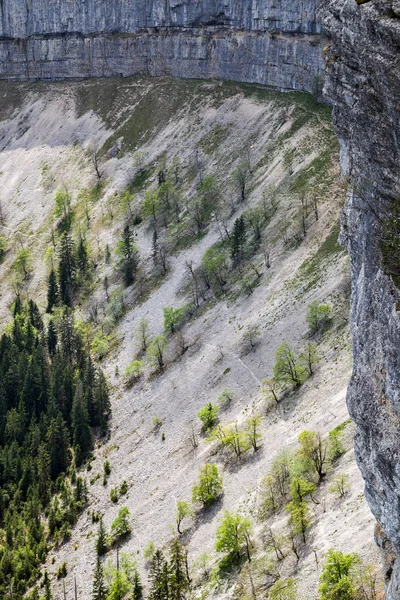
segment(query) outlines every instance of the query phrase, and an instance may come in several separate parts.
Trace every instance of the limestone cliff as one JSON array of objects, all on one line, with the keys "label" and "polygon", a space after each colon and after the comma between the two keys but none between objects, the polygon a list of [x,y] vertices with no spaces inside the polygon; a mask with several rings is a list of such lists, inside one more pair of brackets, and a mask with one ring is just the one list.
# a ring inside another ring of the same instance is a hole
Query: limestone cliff
[{"label": "limestone cliff", "polygon": [[[400,469],[399,464],[400,442],[400,325],[396,304],[399,294],[392,281],[384,272],[380,248],[382,221],[400,193],[399,165],[400,153],[400,113],[399,109],[400,67],[398,62],[400,43],[400,3],[380,0],[359,5],[353,0],[329,0],[321,10],[321,20],[333,43],[326,50],[328,73],[326,93],[335,106],[334,125],[342,147],[343,167],[354,185],[346,207],[342,225],[342,238],[350,253],[353,286],[351,321],[354,351],[354,371],[348,394],[349,410],[357,425],[356,452],[358,463],[365,479],[367,500],[380,525],[399,556],[400,550]],[[400,598],[400,564],[387,566],[388,600]]]},{"label": "limestone cliff", "polygon": [[147,74],[199,78],[218,78],[261,83],[279,88],[312,91],[316,83],[316,77],[323,72],[321,28],[316,19],[316,10],[319,0],[305,0],[289,3],[282,0],[124,0],[117,2],[102,0],[53,0],[2,0],[0,26],[0,77],[10,79],[53,79],[75,77]]}]

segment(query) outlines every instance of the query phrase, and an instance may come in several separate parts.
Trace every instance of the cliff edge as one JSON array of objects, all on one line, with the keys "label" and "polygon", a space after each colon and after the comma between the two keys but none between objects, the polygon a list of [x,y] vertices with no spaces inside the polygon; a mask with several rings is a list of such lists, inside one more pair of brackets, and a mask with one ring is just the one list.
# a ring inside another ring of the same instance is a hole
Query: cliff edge
[{"label": "cliff edge", "polygon": [[[352,298],[351,321],[354,355],[354,370],[348,393],[348,408],[357,426],[355,444],[357,461],[365,480],[366,496],[373,513],[399,556],[400,550],[400,477],[399,460],[400,438],[400,349],[399,292],[383,264],[381,248],[384,231],[400,193],[399,169],[400,149],[400,116],[398,100],[400,89],[400,67],[398,61],[400,42],[400,3],[377,0],[359,5],[353,0],[330,0],[321,9],[321,21],[332,42],[326,49],[327,71],[326,94],[334,104],[334,126],[342,147],[342,166],[352,185],[342,223],[342,239],[349,251],[352,269]],[[387,599],[394,600],[400,598],[400,562],[386,561]],[[387,555],[388,542],[380,534],[377,539]]]},{"label": "cliff edge", "polygon": [[76,0],[66,3],[60,0],[49,3],[42,0],[2,0],[1,5],[0,34],[0,78],[12,80],[59,79],[84,77],[125,76],[140,74],[160,76],[165,75],[187,78],[216,78],[259,83],[281,89],[314,91],[323,72],[321,28],[317,21],[316,10],[320,0],[306,0],[299,2],[236,0],[204,0],[197,2],[186,0],[134,0],[119,2],[107,2],[103,0]]}]

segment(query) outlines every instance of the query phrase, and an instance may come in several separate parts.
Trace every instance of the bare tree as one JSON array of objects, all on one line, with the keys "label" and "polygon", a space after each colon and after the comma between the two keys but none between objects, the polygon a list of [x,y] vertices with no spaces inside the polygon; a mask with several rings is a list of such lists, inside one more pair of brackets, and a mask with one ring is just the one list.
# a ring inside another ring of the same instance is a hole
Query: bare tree
[{"label": "bare tree", "polygon": [[96,143],[92,142],[87,149],[87,153],[90,160],[94,168],[96,175],[97,179],[97,183],[100,184],[103,174],[100,168],[100,148]]}]

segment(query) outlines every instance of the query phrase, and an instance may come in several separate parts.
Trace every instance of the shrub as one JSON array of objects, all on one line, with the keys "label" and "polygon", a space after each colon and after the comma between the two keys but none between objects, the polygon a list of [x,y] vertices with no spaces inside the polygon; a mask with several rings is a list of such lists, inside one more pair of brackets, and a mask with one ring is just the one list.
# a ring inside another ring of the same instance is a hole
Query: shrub
[{"label": "shrub", "polygon": [[349,480],[349,475],[342,473],[338,473],[334,478],[332,483],[329,487],[329,492],[335,495],[339,498],[343,498],[348,490],[351,488]]},{"label": "shrub", "polygon": [[217,400],[218,404],[221,409],[227,408],[234,399],[236,395],[234,391],[233,390],[229,388],[225,388],[219,395],[218,393]]},{"label": "shrub", "polygon": [[332,307],[328,304],[323,304],[318,301],[319,300],[315,300],[309,305],[306,319],[309,327],[312,332],[316,333],[325,329],[328,327],[332,320]]},{"label": "shrub", "polygon": [[329,431],[328,438],[328,454],[331,461],[335,461],[337,459],[345,452],[345,448],[342,441],[343,435],[343,431],[341,426]]},{"label": "shrub", "polygon": [[143,372],[143,361],[137,360],[133,360],[127,367],[124,374],[126,381],[128,385],[132,385],[138,381]]},{"label": "shrub", "polygon": [[119,494],[121,495],[125,495],[127,493],[128,489],[128,485],[126,481],[124,480],[121,485],[119,489]]},{"label": "shrub", "polygon": [[153,427],[153,431],[156,432],[160,429],[163,423],[163,421],[159,418],[158,417],[154,417],[152,421]]},{"label": "shrub", "polygon": [[297,586],[292,578],[281,578],[270,588],[268,598],[271,600],[296,600],[297,596],[296,595]]},{"label": "shrub", "polygon": [[0,261],[3,259],[7,250],[7,240],[5,236],[1,235],[0,236]]},{"label": "shrub", "polygon": [[110,491],[110,498],[113,503],[117,503],[119,498],[118,490],[116,488],[112,488]]},{"label": "shrub", "polygon": [[204,431],[208,431],[217,423],[218,419],[218,413],[219,411],[218,406],[210,402],[198,412],[198,417],[202,423]]},{"label": "shrub", "polygon": [[127,507],[123,507],[119,509],[117,516],[112,523],[111,528],[111,536],[114,542],[128,535],[131,531],[131,526],[129,521],[130,517],[130,512]]},{"label": "shrub", "polygon": [[67,575],[67,563],[65,562],[63,562],[57,570],[56,573],[57,580],[65,578]]}]

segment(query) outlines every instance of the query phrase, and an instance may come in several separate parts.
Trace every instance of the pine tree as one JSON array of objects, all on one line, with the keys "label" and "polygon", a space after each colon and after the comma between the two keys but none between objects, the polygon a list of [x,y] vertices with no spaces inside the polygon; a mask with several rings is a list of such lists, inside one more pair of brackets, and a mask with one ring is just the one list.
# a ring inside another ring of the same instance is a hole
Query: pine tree
[{"label": "pine tree", "polygon": [[52,319],[49,322],[48,326],[47,335],[47,345],[50,356],[54,355],[56,351],[58,338],[56,328]]},{"label": "pine tree", "polygon": [[71,237],[66,233],[64,233],[61,239],[61,244],[59,256],[60,260],[59,265],[59,284],[61,300],[67,306],[72,307],[73,303],[73,290],[75,282],[76,272],[76,262],[74,256],[73,243]]},{"label": "pine tree", "polygon": [[81,274],[87,273],[89,262],[86,241],[82,236],[80,236],[76,255],[76,259],[77,265]]},{"label": "pine tree", "polygon": [[95,568],[93,585],[92,592],[92,600],[105,600],[107,595],[107,591],[105,582],[103,569],[99,555],[97,555],[96,568]]},{"label": "pine tree", "polygon": [[170,552],[169,575],[169,582],[170,600],[183,600],[185,597],[185,593],[188,589],[189,585],[188,577],[186,569],[186,553],[184,548],[177,537],[171,542]]},{"label": "pine tree", "polygon": [[44,596],[44,600],[52,600],[52,596],[50,582],[49,578],[48,573],[49,572],[45,571],[44,576],[44,592],[45,590]]},{"label": "pine tree", "polygon": [[156,550],[151,563],[149,578],[151,585],[149,596],[149,600],[169,600],[168,570],[168,565],[163,554],[160,550]]},{"label": "pine tree", "polygon": [[67,427],[60,412],[58,412],[55,418],[51,420],[47,433],[46,440],[50,455],[50,471],[52,479],[55,480],[59,474],[66,471],[69,461],[69,435]]},{"label": "pine tree", "polygon": [[94,389],[94,406],[95,424],[99,426],[102,433],[104,435],[109,417],[111,412],[111,407],[109,395],[109,391],[107,381],[103,372],[100,368],[95,376]]},{"label": "pine tree", "polygon": [[127,286],[134,284],[137,267],[137,251],[134,245],[132,233],[129,225],[126,225],[123,231],[122,238],[118,244],[117,249],[117,253],[119,257],[119,266],[123,275],[125,284]]},{"label": "pine tree", "polygon": [[56,273],[52,267],[49,277],[48,281],[47,296],[47,305],[46,312],[51,314],[53,307],[58,306],[59,298],[59,292]]},{"label": "pine tree", "polygon": [[100,556],[104,555],[107,551],[107,537],[106,530],[104,526],[103,520],[104,519],[100,518],[98,532],[98,536],[96,540],[96,551],[98,556]]},{"label": "pine tree", "polygon": [[92,446],[92,434],[89,422],[89,417],[87,403],[84,397],[82,383],[80,380],[77,385],[73,401],[72,410],[73,443],[76,450],[76,461],[78,465],[81,464],[82,460]]},{"label": "pine tree", "polygon": [[234,260],[242,260],[243,256],[244,247],[246,239],[246,228],[245,221],[243,215],[241,217],[235,220],[234,225],[233,231],[230,242],[231,246],[230,250],[231,254],[231,258]]},{"label": "pine tree", "polygon": [[133,576],[132,583],[132,600],[142,600],[143,596],[143,587],[137,570],[135,569]]}]

